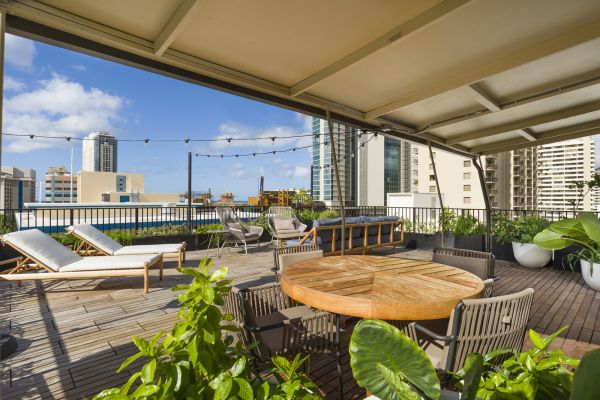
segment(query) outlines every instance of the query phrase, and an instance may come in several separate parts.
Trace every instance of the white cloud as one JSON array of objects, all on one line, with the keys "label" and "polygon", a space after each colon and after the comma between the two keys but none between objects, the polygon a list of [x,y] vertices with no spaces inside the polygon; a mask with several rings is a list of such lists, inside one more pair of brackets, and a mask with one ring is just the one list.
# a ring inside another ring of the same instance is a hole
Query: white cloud
[{"label": "white cloud", "polygon": [[33,62],[37,52],[33,41],[17,36],[6,34],[6,39],[5,46],[6,62],[11,65],[22,70],[31,71],[33,68]]},{"label": "white cloud", "polygon": [[283,162],[282,158],[278,157],[274,159],[273,162],[275,164],[281,164]]},{"label": "white cloud", "polygon": [[[66,136],[79,137],[97,130],[112,130],[114,122],[121,119],[120,112],[122,108],[127,102],[124,98],[106,93],[96,88],[87,88],[76,82],[71,81],[66,77],[54,74],[51,79],[40,81],[38,87],[33,90],[16,94],[5,101],[4,131],[10,133],[25,134],[36,134],[62,137]],[[27,138],[14,138],[8,142],[7,148],[8,152],[22,153],[37,149],[64,145],[64,143],[54,140],[31,140]]]},{"label": "white cloud", "polygon": [[233,168],[230,173],[233,178],[240,179],[245,177],[246,173],[245,168],[244,170],[244,165],[240,163],[235,163],[237,164],[234,164]]},{"label": "white cloud", "polygon": [[77,71],[83,72],[87,70],[87,67],[83,65],[79,64],[75,64],[77,65],[73,65],[73,69],[75,69]]},{"label": "white cloud", "polygon": [[4,78],[4,89],[8,91],[20,91],[25,88],[25,84],[24,83],[18,80],[7,75]]},{"label": "white cloud", "polygon": [[310,172],[310,168],[305,166],[295,166],[294,173],[294,177],[303,177],[308,176]]}]

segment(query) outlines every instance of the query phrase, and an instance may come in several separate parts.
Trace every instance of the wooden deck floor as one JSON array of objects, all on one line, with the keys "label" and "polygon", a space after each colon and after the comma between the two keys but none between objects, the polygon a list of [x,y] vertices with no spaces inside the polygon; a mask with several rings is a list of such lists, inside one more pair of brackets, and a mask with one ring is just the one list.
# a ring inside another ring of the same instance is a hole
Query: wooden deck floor
[{"label": "wooden deck floor", "polygon": [[[157,276],[152,277],[150,294],[143,294],[141,277],[61,282],[27,282],[21,287],[5,282],[0,283],[0,331],[13,333],[19,340],[19,351],[2,363],[1,389],[0,398],[7,399],[36,398],[89,398],[104,388],[121,385],[140,364],[136,362],[121,374],[114,373],[124,359],[136,351],[130,339],[135,335],[148,338],[161,329],[169,329],[175,320],[177,308],[176,294],[168,289],[188,278],[175,272],[175,262],[168,262],[164,281],[159,282]],[[570,354],[580,356],[587,351],[600,345],[600,294],[586,287],[579,274],[548,269],[530,270],[505,262],[498,262],[496,270],[500,279],[495,283],[495,294],[510,293],[531,286],[536,290],[530,326],[543,333],[549,333],[566,324],[572,325],[554,344]],[[266,249],[252,250],[248,256],[232,253],[216,261],[215,266],[229,266],[231,278],[240,285],[262,284],[271,281],[272,253]],[[337,386],[335,365],[329,358],[313,358],[311,365],[311,377],[332,398],[336,398]],[[345,398],[360,398],[364,393],[353,381],[346,354],[344,373]],[[431,254],[418,250],[393,255],[412,258],[429,259]],[[206,252],[196,252],[189,255],[187,265],[193,266]]]}]

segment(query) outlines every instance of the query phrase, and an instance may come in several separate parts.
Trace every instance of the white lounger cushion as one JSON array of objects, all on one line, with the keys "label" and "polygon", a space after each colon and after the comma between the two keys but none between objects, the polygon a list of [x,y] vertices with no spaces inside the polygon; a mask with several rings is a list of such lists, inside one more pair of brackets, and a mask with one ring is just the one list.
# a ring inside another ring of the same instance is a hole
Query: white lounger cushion
[{"label": "white lounger cushion", "polygon": [[50,236],[37,229],[26,230],[9,233],[2,236],[3,242],[7,243],[22,251],[49,268],[58,271],[65,266],[81,261],[83,258],[59,243]]},{"label": "white lounger cushion", "polygon": [[148,254],[154,254],[175,253],[179,252],[183,245],[182,243],[177,243],[175,244],[165,244],[145,245],[141,245],[125,246],[118,250],[114,252],[115,256],[125,255]]},{"label": "white lounger cushion", "polygon": [[94,246],[110,255],[114,255],[116,251],[124,247],[123,246],[90,224],[84,223],[68,227],[66,231],[71,232],[82,238]]},{"label": "white lounger cushion", "polygon": [[134,269],[143,269],[145,264],[152,265],[162,256],[158,254],[156,255],[135,255],[121,256],[99,257],[84,257],[80,260],[74,263],[61,267],[59,271],[62,272],[71,272],[109,270]]}]

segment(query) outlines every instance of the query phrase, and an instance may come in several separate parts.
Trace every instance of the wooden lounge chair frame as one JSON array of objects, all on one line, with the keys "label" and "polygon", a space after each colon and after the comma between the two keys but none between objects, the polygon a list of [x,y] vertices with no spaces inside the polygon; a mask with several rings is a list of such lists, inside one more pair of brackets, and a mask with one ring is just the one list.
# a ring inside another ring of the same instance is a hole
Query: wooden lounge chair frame
[{"label": "wooden lounge chair frame", "polygon": [[[76,237],[80,242],[73,250],[76,254],[83,256],[112,256],[112,255],[101,249],[97,247],[92,243],[88,241],[84,238],[80,236],[74,231],[66,231],[70,234]],[[185,262],[186,256],[186,243],[182,241],[180,251],[176,253],[165,253],[162,255],[176,256],[178,261],[178,267],[181,268]]]},{"label": "wooden lounge chair frame", "polygon": [[[346,238],[347,242],[345,247],[345,251],[362,250],[363,256],[366,251],[372,248],[376,248],[386,246],[391,246],[395,252],[397,245],[404,245],[404,233],[402,221],[381,221],[379,222],[353,224],[347,224],[348,233]],[[312,244],[318,244],[318,233],[322,231],[332,230],[331,251],[323,253],[326,255],[333,255],[341,251],[336,248],[337,232],[342,229],[342,225],[325,226],[313,227],[297,244],[302,245],[312,237]],[[364,227],[364,238],[362,246],[356,247],[353,242],[353,229],[360,229]],[[368,232],[368,228],[374,226],[378,226],[377,242],[373,244],[369,244]],[[390,225],[389,241],[382,233],[382,226]],[[400,230],[400,240],[394,240],[394,233],[399,226]]]},{"label": "wooden lounge chair frame", "polygon": [[[159,280],[163,280],[163,269],[164,267],[162,254],[154,263],[144,263],[144,268],[132,269],[99,270],[83,271],[76,271],[62,272],[53,270],[23,250],[7,242],[3,244],[9,246],[25,257],[19,257],[19,260],[11,259],[11,261],[17,261],[17,265],[4,274],[0,274],[0,280],[16,281],[19,286],[23,280],[65,279],[92,279],[116,277],[144,276],[144,293],[148,293],[149,289],[149,269],[155,266],[159,266]],[[32,271],[39,271],[44,270],[48,273],[38,273]]]}]

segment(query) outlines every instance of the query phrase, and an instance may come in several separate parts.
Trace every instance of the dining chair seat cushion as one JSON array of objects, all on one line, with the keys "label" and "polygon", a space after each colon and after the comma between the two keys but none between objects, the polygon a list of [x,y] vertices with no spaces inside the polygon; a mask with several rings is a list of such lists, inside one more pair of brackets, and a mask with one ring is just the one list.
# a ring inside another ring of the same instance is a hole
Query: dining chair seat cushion
[{"label": "dining chair seat cushion", "polygon": [[294,221],[293,219],[276,219],[274,220],[275,230],[279,233],[284,230],[292,231],[296,230],[295,226]]},{"label": "dining chair seat cushion", "polygon": [[488,266],[489,262],[488,259],[467,257],[444,254],[434,254],[432,259],[434,262],[449,265],[464,270],[473,274],[484,280],[488,278]]},{"label": "dining chair seat cushion", "polygon": [[102,251],[110,255],[114,255],[116,251],[122,248],[123,246],[90,224],[85,223],[70,226],[67,228],[67,232],[75,234]]},{"label": "dining chair seat cushion", "polygon": [[37,229],[26,230],[8,233],[2,236],[2,241],[25,253],[45,266],[55,271],[57,271],[66,266],[77,262],[83,260],[83,258],[59,243],[50,236]]},{"label": "dining chair seat cushion", "polygon": [[139,245],[125,246],[118,250],[114,252],[114,256],[127,255],[154,254],[177,253],[182,249],[183,243],[176,243],[174,244],[161,244],[143,245]]},{"label": "dining chair seat cushion", "polygon": [[263,327],[283,322],[283,321],[293,319],[304,317],[311,316],[316,313],[307,306],[303,305],[293,307],[289,308],[280,310],[260,317],[256,317],[256,323],[258,327]]},{"label": "dining chair seat cushion", "polygon": [[80,260],[62,267],[58,270],[61,272],[81,272],[94,271],[111,270],[134,269],[143,269],[146,264],[151,265],[158,261],[162,255],[158,254],[152,255],[135,255],[121,256],[99,257],[84,257]]}]

